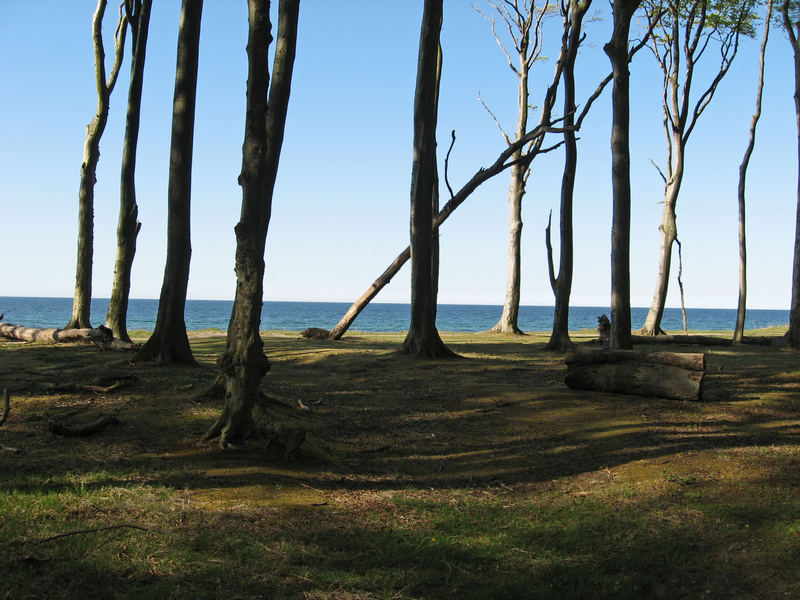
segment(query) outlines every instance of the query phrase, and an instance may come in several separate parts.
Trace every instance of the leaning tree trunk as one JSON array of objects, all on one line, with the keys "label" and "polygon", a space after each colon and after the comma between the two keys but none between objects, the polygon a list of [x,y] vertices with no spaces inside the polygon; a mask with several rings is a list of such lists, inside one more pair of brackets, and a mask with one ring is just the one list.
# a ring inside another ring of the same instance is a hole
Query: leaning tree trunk
[{"label": "leaning tree trunk", "polygon": [[439,58],[439,38],[442,20],[443,0],[425,0],[420,38],[418,67],[414,111],[414,157],[412,170],[410,236],[412,270],[411,277],[411,321],[407,336],[403,343],[404,352],[418,356],[431,357],[443,357],[454,355],[440,339],[435,323],[436,313],[436,300],[432,266],[433,204],[432,198],[436,169],[437,77]]},{"label": "leaning tree trunk", "polygon": [[[514,165],[513,157],[519,149],[532,142],[538,142],[547,132],[550,124],[541,124],[504,150],[493,164],[485,168],[480,168],[462,188],[446,203],[433,220],[432,231],[437,233],[439,228],[444,222],[481,184]],[[391,280],[409,259],[411,255],[411,247],[407,246],[387,268],[353,304],[330,332],[331,339],[340,339],[349,328],[357,317],[369,303]],[[534,157],[529,154],[523,160],[528,163]]]},{"label": "leaning tree trunk", "polygon": [[642,0],[614,0],[612,6],[614,26],[611,40],[603,47],[611,62],[613,71],[611,148],[612,152],[612,189],[613,201],[611,259],[611,312],[612,316],[610,346],[615,349],[631,349],[630,280],[630,209],[631,205],[629,127],[630,101],[629,95],[628,40],[631,19]]},{"label": "leaning tree trunk", "polygon": [[107,123],[110,97],[116,82],[122,60],[127,24],[126,16],[122,13],[115,34],[115,54],[110,76],[106,80],[105,55],[102,34],[102,22],[108,0],[99,0],[93,17],[92,32],[95,61],[95,79],[98,102],[96,114],[88,125],[82,160],[79,194],[78,240],[76,270],[76,282],[73,301],[72,316],[64,329],[90,328],[90,308],[92,292],[93,224],[94,186],[96,182],[96,172],[100,154],[99,143]]},{"label": "leaning tree trunk", "polygon": [[200,29],[203,4],[203,0],[183,0],[178,38],[178,50],[174,98],[168,193],[167,257],[154,332],[134,359],[138,362],[151,361],[159,363],[194,363],[184,320],[184,312],[188,283],[191,252],[190,233],[190,210],[192,157]]},{"label": "leaning tree trunk", "polygon": [[135,166],[140,118],[144,68],[151,6],[153,0],[137,0],[132,8],[130,1],[126,3],[127,14],[132,36],[132,59],[125,133],[123,144],[120,193],[120,208],[117,232],[117,249],[113,284],[106,317],[106,324],[117,338],[130,341],[127,330],[127,312],[131,279],[131,272],[136,246],[136,241],[141,225],[138,221],[138,209],[135,192]]},{"label": "leaning tree trunk", "polygon": [[671,259],[673,246],[677,238],[676,205],[684,171],[684,149],[680,133],[673,135],[675,157],[674,166],[670,169],[671,175],[666,187],[662,222],[659,227],[660,235],[659,255],[656,282],[653,299],[642,330],[642,334],[649,335],[655,335],[664,334],[661,325],[665,307],[671,268]]},{"label": "leaning tree trunk", "polygon": [[794,94],[798,140],[798,179],[796,224],[793,263],[791,300],[789,320],[789,326],[785,339],[788,345],[795,348],[800,347],[800,22],[792,23],[790,16],[791,5],[788,0],[785,0],[782,6],[784,28],[792,45],[795,71],[795,90]]},{"label": "leaning tree trunk", "polygon": [[259,432],[252,413],[253,407],[260,396],[261,380],[270,367],[259,332],[263,294],[264,253],[272,200],[288,106],[297,36],[299,0],[280,0],[278,35],[275,53],[272,85],[269,84],[268,51],[271,40],[270,0],[248,0],[249,13],[247,102],[242,167],[239,181],[243,191],[241,217],[235,229],[237,241],[236,258],[237,289],[227,336],[226,350],[220,362],[226,388],[224,409],[217,421],[206,434],[207,439],[218,437],[221,446],[243,441]]},{"label": "leaning tree trunk", "polygon": [[738,201],[739,281],[739,289],[736,322],[733,337],[735,343],[743,342],[746,312],[747,281],[746,264],[746,209],[745,194],[747,169],[754,148],[756,129],[761,113],[765,68],[765,55],[769,34],[773,4],[772,0],[768,0],[764,27],[764,34],[760,50],[759,73],[757,88],[756,106],[750,125],[748,144],[739,170]]}]

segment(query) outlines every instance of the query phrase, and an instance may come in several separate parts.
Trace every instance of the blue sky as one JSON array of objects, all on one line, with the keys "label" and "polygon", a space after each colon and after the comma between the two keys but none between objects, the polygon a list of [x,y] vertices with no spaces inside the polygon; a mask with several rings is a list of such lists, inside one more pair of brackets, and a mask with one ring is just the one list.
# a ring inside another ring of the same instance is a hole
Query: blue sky
[{"label": "blue sky", "polygon": [[[292,96],[266,251],[265,300],[353,301],[408,243],[412,106],[422,0],[303,0]],[[79,173],[85,129],[96,107],[90,27],[95,1],[75,0],[66,11],[62,2],[2,0],[0,28],[0,191],[2,283],[0,296],[72,296],[74,284]],[[238,219],[241,191],[236,182],[241,163],[246,73],[246,2],[206,0],[203,15],[194,155],[190,299],[231,299],[235,289],[233,227]],[[754,102],[759,40],[745,40],[735,63],[689,142],[687,173],[678,204],[678,229],[683,243],[685,296],[690,307],[735,307],[737,295],[736,185]],[[763,115],[748,179],[749,307],[788,309],[796,206],[797,154],[791,49],[782,32],[775,28],[769,47]],[[444,62],[439,122],[441,161],[453,128],[459,137],[451,159],[450,180],[456,190],[480,167],[491,164],[506,144],[476,97],[479,92],[510,131],[516,114],[516,82],[484,21],[466,0],[447,0],[442,35]],[[179,0],[155,0],[148,48],[136,187],[142,224],[133,275],[132,297],[158,298],[164,270],[168,161]],[[443,226],[440,302],[502,304],[505,291],[508,176],[501,175],[478,190]],[[633,306],[649,306],[654,286],[663,185],[650,160],[663,164],[665,151],[660,101],[660,71],[646,50],[631,64],[633,223],[631,273]],[[572,304],[607,305],[610,291],[610,101],[608,93],[597,102],[580,135],[579,175],[575,195],[575,271]],[[95,196],[94,296],[108,298],[113,274],[120,163],[129,66],[126,55],[103,140]],[[522,304],[553,304],[545,260],[544,231],[550,209],[557,224],[562,157],[558,151],[534,161],[524,208]],[[600,2],[579,61],[579,97],[586,97],[610,68],[601,48],[611,34],[607,3]],[[405,303],[410,298],[407,266],[377,299]],[[553,61],[541,61],[534,76],[532,104],[539,104],[553,70]],[[554,18],[546,25],[547,55],[555,56],[561,22]],[[110,43],[117,9],[113,2],[106,14],[106,44]],[[673,273],[667,305],[680,305]]]}]

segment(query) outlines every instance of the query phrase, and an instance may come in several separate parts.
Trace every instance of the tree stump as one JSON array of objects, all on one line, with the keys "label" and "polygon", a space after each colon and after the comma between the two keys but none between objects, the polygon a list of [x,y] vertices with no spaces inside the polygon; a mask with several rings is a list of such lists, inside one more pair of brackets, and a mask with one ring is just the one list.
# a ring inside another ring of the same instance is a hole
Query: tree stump
[{"label": "tree stump", "polygon": [[566,385],[572,389],[589,390],[673,399],[698,401],[703,399],[703,384],[705,373],[705,358],[703,353],[682,353],[653,352],[649,353],[624,350],[589,350],[582,349],[566,353],[567,374],[565,380]]}]

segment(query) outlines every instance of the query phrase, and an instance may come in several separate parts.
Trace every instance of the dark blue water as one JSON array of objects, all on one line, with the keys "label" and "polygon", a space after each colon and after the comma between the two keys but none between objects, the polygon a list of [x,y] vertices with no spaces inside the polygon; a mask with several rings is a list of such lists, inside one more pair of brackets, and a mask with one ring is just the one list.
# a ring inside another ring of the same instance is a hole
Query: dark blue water
[{"label": "dark blue water", "polygon": [[[332,328],[349,308],[349,303],[305,302],[264,302],[261,328],[298,331],[310,327]],[[71,316],[72,298],[36,298],[0,297],[0,313],[5,313],[4,321],[34,327],[62,327]],[[439,305],[437,327],[443,331],[473,332],[487,330],[496,323],[502,312],[501,306],[471,305]],[[364,331],[404,331],[408,327],[410,311],[408,304],[371,303],[353,323],[352,329]],[[188,300],[186,305],[185,320],[188,330],[213,328],[226,329],[232,305],[231,301]],[[711,331],[733,330],[735,322],[735,309],[687,309],[689,329]],[[535,306],[521,306],[518,325],[525,331],[548,331],[552,329],[553,307]],[[158,300],[130,300],[127,328],[149,330],[154,328]],[[747,314],[747,329],[788,325],[788,310],[750,310]],[[597,328],[596,317],[603,313],[610,314],[608,307],[572,307],[570,311],[570,330]],[[682,328],[681,310],[666,308],[662,324],[666,331],[679,332]],[[93,325],[103,323],[108,304],[108,299],[97,299],[92,301],[91,311]],[[632,326],[636,330],[643,325],[647,312],[647,308],[632,308]]]}]

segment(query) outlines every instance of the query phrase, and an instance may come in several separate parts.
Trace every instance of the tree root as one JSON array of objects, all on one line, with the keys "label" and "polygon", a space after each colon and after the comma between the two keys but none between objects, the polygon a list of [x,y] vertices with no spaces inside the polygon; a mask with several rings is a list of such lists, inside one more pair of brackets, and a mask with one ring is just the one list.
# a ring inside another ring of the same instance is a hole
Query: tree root
[{"label": "tree root", "polygon": [[87,436],[99,433],[112,426],[119,424],[119,420],[113,415],[103,415],[94,421],[82,426],[69,426],[53,421],[49,421],[48,426],[50,432],[56,435],[79,437]]}]

